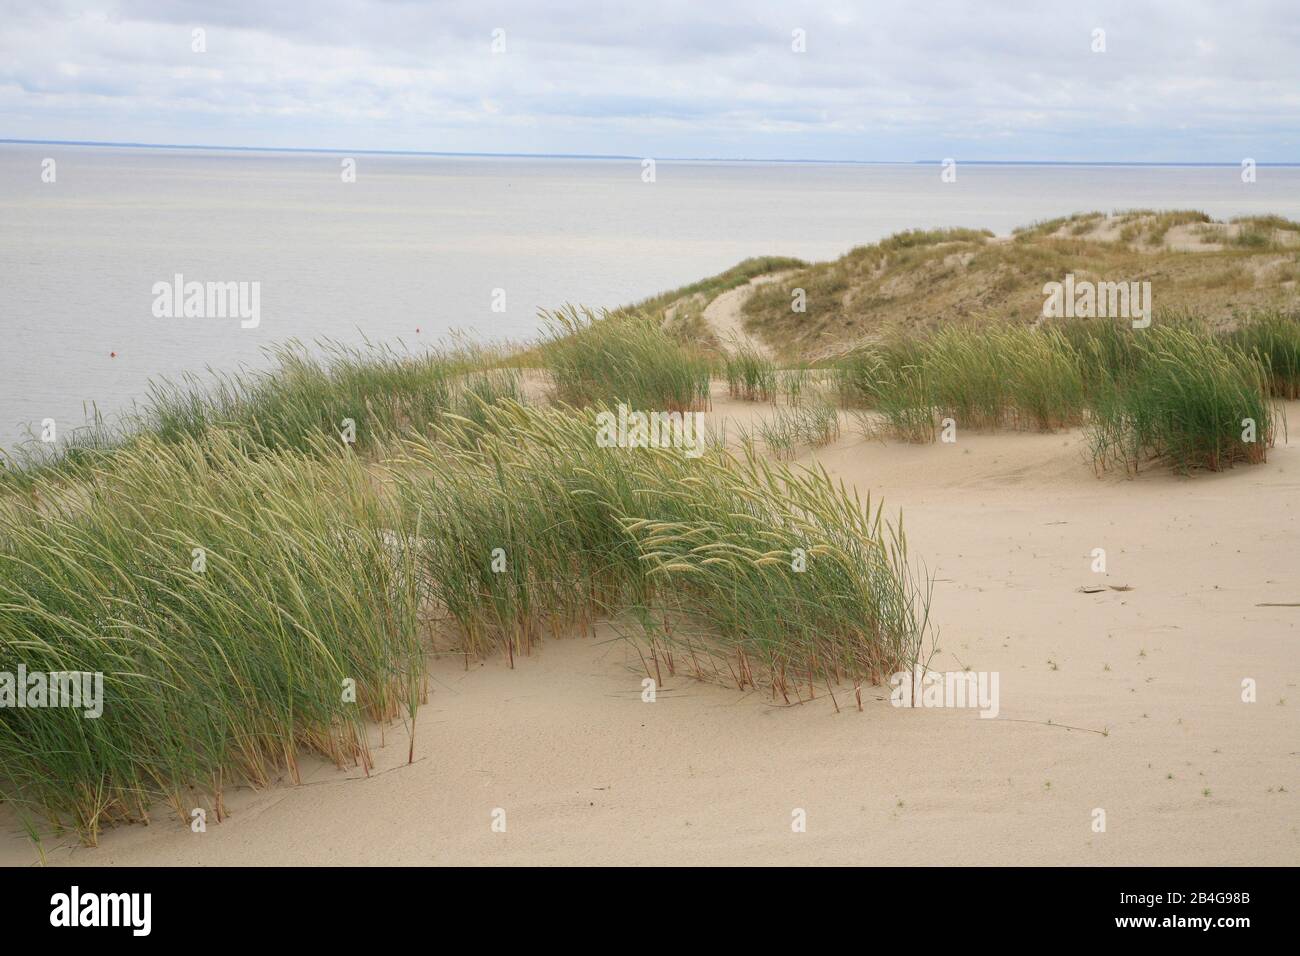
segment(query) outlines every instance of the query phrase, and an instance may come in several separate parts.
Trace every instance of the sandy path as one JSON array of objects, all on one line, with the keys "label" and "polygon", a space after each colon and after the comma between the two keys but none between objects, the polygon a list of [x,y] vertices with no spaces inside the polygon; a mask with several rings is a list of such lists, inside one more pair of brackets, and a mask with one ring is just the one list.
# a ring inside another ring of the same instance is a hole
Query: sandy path
[{"label": "sandy path", "polygon": [[743,326],[742,307],[757,286],[781,280],[791,273],[787,271],[755,277],[749,283],[723,293],[716,297],[704,310],[703,317],[712,328],[723,346],[730,350],[734,343],[748,344],[766,358],[774,360],[775,354],[767,345],[747,332]]},{"label": "sandy path", "polygon": [[[961,434],[956,445],[882,445],[848,434],[818,456],[831,472],[905,510],[910,545],[937,576],[933,609],[944,649],[935,666],[1000,672],[1000,717],[986,721],[970,710],[903,710],[890,707],[882,688],[865,695],[865,712],[835,712],[828,699],[786,708],[764,696],[667,676],[655,704],[641,703],[642,664],[634,648],[604,628],[599,637],[552,642],[512,671],[499,659],[466,669],[458,658],[433,663],[434,690],[417,723],[416,763],[407,767],[401,726],[390,728],[377,775],[367,781],[320,765],[308,771],[306,785],[230,795],[231,818],[196,835],[172,818],[107,833],[99,850],[47,848],[51,863],[146,864],[434,863],[1289,864],[1300,862],[1300,607],[1257,607],[1263,602],[1300,602],[1296,555],[1300,552],[1300,444],[1275,449],[1264,466],[1184,479],[1158,473],[1132,480],[1094,478],[1079,435]],[[3,821],[0,863],[22,864],[35,856],[9,815]],[[714,413],[752,417],[762,406],[737,406],[719,395]],[[1107,549],[1109,575],[1090,572],[1091,550]],[[1075,589],[1101,581],[1135,588],[1084,595]],[[1241,680],[1258,681],[1258,703],[1241,703]],[[807,811],[807,833],[790,831],[795,808]],[[491,831],[493,809],[506,810],[506,833]],[[1107,811],[1106,833],[1091,830],[1095,808]]]}]

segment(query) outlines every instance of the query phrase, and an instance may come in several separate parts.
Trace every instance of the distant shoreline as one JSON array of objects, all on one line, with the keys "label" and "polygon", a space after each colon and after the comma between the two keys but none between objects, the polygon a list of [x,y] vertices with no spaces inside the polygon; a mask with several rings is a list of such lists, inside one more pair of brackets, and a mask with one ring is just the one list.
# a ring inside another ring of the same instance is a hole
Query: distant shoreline
[{"label": "distant shoreline", "polygon": [[[458,158],[491,158],[581,160],[592,161],[641,161],[644,156],[628,154],[572,154],[366,149],[362,148],[231,146],[222,145],[0,138],[0,145],[39,145],[102,148],[186,150],[198,151],[410,156]],[[796,165],[925,166],[942,165],[943,159],[900,160],[806,159],[723,157],[699,157],[655,156],[655,161],[767,165]],[[1211,168],[1237,168],[1242,161],[1206,162],[1139,161],[959,160],[961,165],[978,166]],[[1257,162],[1255,166],[1274,168],[1300,168],[1299,162]]]}]

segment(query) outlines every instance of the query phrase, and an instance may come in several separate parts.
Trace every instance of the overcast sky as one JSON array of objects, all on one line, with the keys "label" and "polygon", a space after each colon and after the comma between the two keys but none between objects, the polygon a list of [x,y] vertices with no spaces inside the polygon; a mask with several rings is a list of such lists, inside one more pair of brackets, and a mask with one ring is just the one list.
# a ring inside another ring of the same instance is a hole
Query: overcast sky
[{"label": "overcast sky", "polygon": [[[397,0],[229,0],[202,2],[0,0],[0,138],[93,140],[288,147],[753,158],[900,160],[955,158],[961,160],[1300,161],[1300,0],[1192,0],[1103,2],[906,0],[867,3],[694,0],[426,3]],[[206,52],[192,51],[197,28],[205,31]],[[795,30],[804,30],[806,53],[793,51]],[[1104,30],[1105,52],[1093,52],[1097,29]],[[492,51],[496,30],[503,31],[504,51]]]}]

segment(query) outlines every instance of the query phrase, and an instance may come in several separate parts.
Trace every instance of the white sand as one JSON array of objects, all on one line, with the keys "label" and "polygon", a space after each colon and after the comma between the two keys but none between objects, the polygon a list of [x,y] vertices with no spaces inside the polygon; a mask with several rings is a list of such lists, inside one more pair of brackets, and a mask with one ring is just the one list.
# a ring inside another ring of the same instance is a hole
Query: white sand
[{"label": "white sand", "polygon": [[[378,774],[367,781],[322,765],[308,771],[306,785],[228,795],[232,816],[197,835],[173,818],[107,832],[97,850],[46,844],[51,864],[574,864],[580,863],[1139,864],[1295,864],[1300,861],[1300,703],[1297,668],[1300,607],[1257,607],[1263,602],[1300,602],[1300,448],[1279,446],[1265,465],[1185,479],[1158,472],[1135,480],[1095,479],[1078,434],[960,434],[956,445],[882,445],[849,433],[817,456],[834,473],[904,509],[911,548],[938,575],[933,608],[944,650],[934,666],[1001,672],[999,719],[980,719],[974,710],[895,710],[882,687],[871,690],[861,714],[842,695],[839,715],[824,696],[804,706],[776,707],[763,695],[669,677],[653,705],[640,702],[642,668],[635,648],[604,628],[601,638],[554,641],[511,671],[497,658],[466,671],[459,658],[436,662],[434,692],[419,716],[415,764],[408,766],[401,728],[389,728]],[[0,826],[0,864],[28,864],[36,855],[6,811]],[[1110,574],[1092,574],[1090,551],[1106,548]],[[1134,588],[1086,595],[1075,589],[1100,581]],[[715,414],[759,414],[718,396]],[[1241,703],[1241,680],[1258,681],[1258,703]],[[795,807],[807,810],[807,833],[790,831]],[[506,833],[491,830],[493,808],[506,810]],[[1094,807],[1106,810],[1107,832],[1092,831]]]}]

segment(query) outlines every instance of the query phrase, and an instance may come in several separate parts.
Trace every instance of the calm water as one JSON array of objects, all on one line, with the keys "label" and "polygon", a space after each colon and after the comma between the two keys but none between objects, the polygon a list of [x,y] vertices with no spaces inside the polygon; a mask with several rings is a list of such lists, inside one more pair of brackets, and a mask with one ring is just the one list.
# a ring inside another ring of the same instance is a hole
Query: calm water
[{"label": "calm water", "polygon": [[[959,167],[957,183],[941,184],[937,167],[658,163],[656,183],[643,183],[640,162],[358,156],[356,183],[342,183],[338,155],[234,153],[0,145],[0,447],[18,440],[25,424],[52,416],[63,430],[83,422],[87,402],[109,415],[143,396],[149,377],[260,364],[262,346],[294,337],[401,341],[418,348],[457,328],[487,339],[529,337],[537,328],[537,310],[569,302],[616,306],[720,271],[751,255],[777,254],[824,260],[907,227],[985,226],[1001,234],[1030,221],[1078,211],[1144,207],[1194,207],[1218,217],[1269,212],[1300,219],[1300,169],[1262,168],[1255,184],[1245,185],[1234,168]],[[154,318],[152,285],[178,273],[188,280],[261,282],[261,325],[246,330],[236,318]],[[57,182],[42,183],[40,164],[48,156],[57,162]],[[492,311],[493,289],[505,289],[506,312]]]}]

